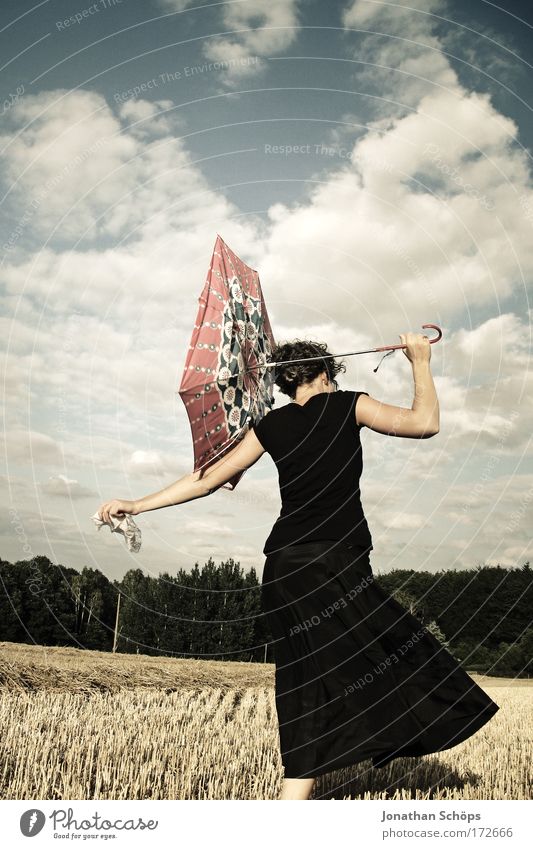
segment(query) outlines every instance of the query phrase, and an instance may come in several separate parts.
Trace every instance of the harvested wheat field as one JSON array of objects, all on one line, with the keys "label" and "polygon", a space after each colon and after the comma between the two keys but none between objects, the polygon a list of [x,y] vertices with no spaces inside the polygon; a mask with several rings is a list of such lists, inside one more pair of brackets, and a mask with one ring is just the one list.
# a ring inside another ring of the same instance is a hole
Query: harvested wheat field
[{"label": "harvested wheat field", "polygon": [[[276,799],[283,775],[277,745],[273,665],[159,658],[7,643],[0,643],[0,799]],[[530,799],[529,773],[532,756],[530,737],[533,682],[471,675],[502,708],[488,725],[454,749],[421,758],[398,759],[383,769],[374,769],[369,760],[318,778],[314,799]]]}]

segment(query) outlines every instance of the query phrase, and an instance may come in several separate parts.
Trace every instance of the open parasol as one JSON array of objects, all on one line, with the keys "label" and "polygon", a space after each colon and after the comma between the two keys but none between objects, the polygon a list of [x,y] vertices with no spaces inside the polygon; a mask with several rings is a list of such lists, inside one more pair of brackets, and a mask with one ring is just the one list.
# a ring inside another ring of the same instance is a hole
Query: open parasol
[{"label": "open parasol", "polygon": [[[179,390],[187,412],[192,432],[195,471],[207,468],[227,453],[248,429],[251,422],[261,419],[274,404],[273,390],[274,374],[272,369],[261,369],[272,354],[275,343],[260,284],[258,272],[244,263],[217,234],[215,245],[204,288],[198,300],[199,306]],[[227,489],[234,489],[243,474],[243,469],[223,486]]]}]

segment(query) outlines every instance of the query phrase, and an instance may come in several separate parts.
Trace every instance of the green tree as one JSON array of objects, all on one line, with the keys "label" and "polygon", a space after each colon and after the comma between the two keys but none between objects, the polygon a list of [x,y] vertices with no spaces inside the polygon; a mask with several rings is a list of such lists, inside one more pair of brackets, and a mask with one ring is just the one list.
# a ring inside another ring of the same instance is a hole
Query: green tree
[{"label": "green tree", "polygon": [[520,650],[522,655],[523,668],[524,674],[530,675],[533,671],[533,629],[529,627],[523,634],[518,644]]},{"label": "green tree", "polygon": [[443,632],[435,620],[430,620],[425,626],[430,633],[443,645],[443,647],[449,650],[449,643],[446,638]]},{"label": "green tree", "polygon": [[142,569],[131,569],[125,575],[119,586],[121,597],[121,602],[119,624],[119,634],[117,644],[117,651],[129,652],[134,651],[145,654],[154,654],[158,652],[155,646],[156,638],[154,625],[153,590],[153,579],[143,573]]},{"label": "green tree", "polygon": [[72,597],[75,614],[75,633],[80,642],[88,649],[110,650],[112,646],[116,596],[109,581],[99,570],[85,567],[80,572],[72,576],[71,583]]}]

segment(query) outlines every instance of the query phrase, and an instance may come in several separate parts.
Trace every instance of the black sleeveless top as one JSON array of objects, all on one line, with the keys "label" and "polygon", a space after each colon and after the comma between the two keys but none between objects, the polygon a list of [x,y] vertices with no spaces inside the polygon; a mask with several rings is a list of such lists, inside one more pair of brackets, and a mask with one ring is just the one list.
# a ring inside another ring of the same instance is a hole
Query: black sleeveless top
[{"label": "black sleeveless top", "polygon": [[362,446],[360,440],[360,425],[356,424],[355,407],[359,395],[369,393],[341,390],[312,395],[304,405],[291,402],[277,409],[269,411],[258,423],[250,425],[264,449],[270,454],[277,466],[282,508],[262,550],[265,555],[278,551],[287,545],[317,540],[341,540],[359,547],[372,548],[372,539],[361,504],[359,482],[363,469]]}]

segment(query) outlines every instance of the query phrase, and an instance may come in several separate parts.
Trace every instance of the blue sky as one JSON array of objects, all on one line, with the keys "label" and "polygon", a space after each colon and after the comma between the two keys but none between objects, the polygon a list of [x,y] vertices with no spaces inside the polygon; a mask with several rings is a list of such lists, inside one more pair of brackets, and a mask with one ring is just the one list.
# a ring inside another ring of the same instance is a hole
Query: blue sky
[{"label": "blue sky", "polygon": [[[104,499],[138,497],[161,488],[191,469],[192,453],[187,416],[176,391],[216,233],[259,272],[276,340],[303,337],[326,341],[338,352],[398,343],[398,334],[432,321],[443,327],[444,339],[432,348],[432,364],[441,407],[441,431],[433,440],[396,440],[363,429],[363,502],[374,542],[373,567],[381,572],[394,568],[463,568],[485,562],[519,565],[530,557],[533,486],[529,421],[533,228],[531,82],[533,14],[526,3],[347,0],[333,3],[250,0],[204,4],[178,0],[2,3],[2,107],[1,300],[5,399],[2,556],[11,560],[42,553],[69,566],[95,565],[113,578],[134,565],[153,572],[231,556],[262,571],[262,545],[279,511],[276,468],[266,454],[232,492],[220,490],[208,499],[138,517],[145,538],[139,555],[129,554],[120,539],[94,529],[89,517]],[[340,388],[363,389],[384,402],[410,408],[413,396],[410,368],[399,351],[373,372],[379,356],[348,357]]]}]

